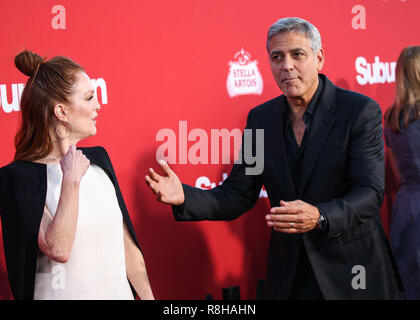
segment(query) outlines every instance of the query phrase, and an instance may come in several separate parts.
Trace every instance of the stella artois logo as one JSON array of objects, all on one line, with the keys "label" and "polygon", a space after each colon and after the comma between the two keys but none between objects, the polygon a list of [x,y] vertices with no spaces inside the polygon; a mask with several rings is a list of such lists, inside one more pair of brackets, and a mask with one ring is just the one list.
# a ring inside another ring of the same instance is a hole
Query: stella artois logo
[{"label": "stella artois logo", "polygon": [[263,90],[263,81],[260,73],[257,66],[258,62],[255,60],[251,61],[251,54],[242,49],[234,55],[234,59],[236,60],[228,62],[230,67],[229,72],[227,79],[227,89],[228,93],[231,98],[240,95],[247,95],[252,94],[257,95],[261,95]]}]

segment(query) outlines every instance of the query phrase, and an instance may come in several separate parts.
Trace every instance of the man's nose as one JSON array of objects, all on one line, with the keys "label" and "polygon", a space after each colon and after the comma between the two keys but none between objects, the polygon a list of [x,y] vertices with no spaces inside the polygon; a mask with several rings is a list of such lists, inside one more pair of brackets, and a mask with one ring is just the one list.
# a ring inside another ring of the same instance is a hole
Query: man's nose
[{"label": "man's nose", "polygon": [[286,71],[289,71],[294,69],[294,66],[293,59],[290,59],[292,58],[286,55],[283,60],[283,62],[282,69]]}]

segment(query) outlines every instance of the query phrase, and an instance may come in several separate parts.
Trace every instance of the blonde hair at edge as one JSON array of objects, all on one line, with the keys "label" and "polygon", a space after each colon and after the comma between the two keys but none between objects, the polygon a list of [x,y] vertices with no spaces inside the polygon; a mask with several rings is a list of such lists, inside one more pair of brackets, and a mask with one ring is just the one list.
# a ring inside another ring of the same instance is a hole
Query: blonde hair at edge
[{"label": "blonde hair at edge", "polygon": [[404,127],[407,127],[408,123],[417,120],[420,116],[420,46],[412,46],[404,49],[401,53],[398,59],[396,69],[396,96],[394,105],[388,110],[385,116],[386,121],[392,131],[396,132],[400,132],[400,119],[402,114]]}]

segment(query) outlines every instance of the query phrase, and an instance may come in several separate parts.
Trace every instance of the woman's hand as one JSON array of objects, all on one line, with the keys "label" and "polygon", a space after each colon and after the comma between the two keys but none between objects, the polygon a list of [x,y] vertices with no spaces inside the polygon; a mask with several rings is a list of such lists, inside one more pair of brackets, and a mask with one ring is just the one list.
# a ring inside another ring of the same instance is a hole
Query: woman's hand
[{"label": "woman's hand", "polygon": [[69,180],[74,182],[79,183],[89,168],[90,162],[82,152],[82,151],[76,149],[75,145],[71,145],[67,153],[64,155],[60,161],[61,168],[63,173],[63,179]]}]

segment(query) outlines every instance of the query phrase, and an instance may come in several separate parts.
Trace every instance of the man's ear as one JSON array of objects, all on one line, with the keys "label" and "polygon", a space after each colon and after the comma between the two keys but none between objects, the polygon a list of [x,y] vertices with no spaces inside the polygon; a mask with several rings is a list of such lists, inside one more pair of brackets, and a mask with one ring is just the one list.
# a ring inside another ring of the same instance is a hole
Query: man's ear
[{"label": "man's ear", "polygon": [[56,104],[54,107],[54,114],[59,121],[68,121],[67,114],[67,109],[65,105],[63,104]]},{"label": "man's ear", "polygon": [[322,69],[324,64],[325,59],[325,55],[323,49],[321,48],[317,53],[317,69],[319,73]]}]

